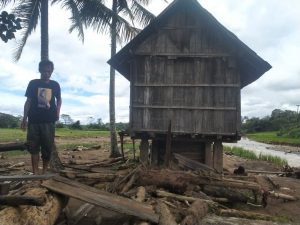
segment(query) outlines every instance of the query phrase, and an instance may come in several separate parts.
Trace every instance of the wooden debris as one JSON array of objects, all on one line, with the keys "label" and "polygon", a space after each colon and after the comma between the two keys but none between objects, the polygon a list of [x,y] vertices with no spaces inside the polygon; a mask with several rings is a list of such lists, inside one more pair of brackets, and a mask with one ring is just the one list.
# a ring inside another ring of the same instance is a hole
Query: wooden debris
[{"label": "wooden debris", "polygon": [[[185,201],[194,202],[198,200],[199,198],[192,197],[180,195],[164,191],[160,190],[157,190],[156,193],[157,196],[160,197],[168,197],[176,199],[180,201]],[[215,198],[214,200],[200,199],[204,202],[205,202],[211,206],[211,207],[215,208],[219,205],[213,200],[219,201],[225,203],[223,202],[228,202],[228,200],[224,198],[218,198],[220,199]]]},{"label": "wooden debris", "polygon": [[249,170],[245,171],[248,173],[252,173],[265,174],[277,174],[275,175],[284,174],[288,174],[288,173],[290,174],[291,172],[274,171],[268,171],[254,170]]},{"label": "wooden debris", "polygon": [[141,186],[137,188],[136,198],[135,196],[134,200],[140,202],[144,202],[146,195],[146,191],[145,187]]},{"label": "wooden debris", "polygon": [[183,193],[186,189],[188,184],[203,185],[208,185],[228,187],[244,189],[247,189],[255,191],[260,191],[261,189],[260,185],[254,182],[242,181],[232,179],[220,178],[212,177],[204,175],[197,175],[193,173],[183,171],[173,170],[166,170],[168,169],[161,170],[157,170],[151,169],[153,170],[139,170],[138,175],[137,184],[141,186],[156,185],[154,186],[160,187],[171,190],[176,190]]},{"label": "wooden debris", "polygon": [[179,154],[175,153],[173,153],[174,157],[178,160],[179,165],[185,168],[191,169],[194,170],[202,170],[212,172],[216,172],[216,170],[215,169],[210,167],[205,164],[199,162],[188,158]]},{"label": "wooden debris", "polygon": [[159,225],[177,225],[177,222],[176,222],[174,217],[169,209],[167,205],[162,202],[159,202],[156,208],[156,212],[159,213]]},{"label": "wooden debris", "polygon": [[116,174],[112,174],[96,173],[78,173],[80,174],[76,174],[75,177],[80,178],[86,178],[93,179],[97,179],[98,182],[109,182],[113,181],[116,177]]},{"label": "wooden debris", "polygon": [[232,209],[221,209],[219,210],[219,214],[220,216],[237,217],[250,219],[261,220],[272,220],[272,216],[264,214],[256,213],[245,211],[238,210]]},{"label": "wooden debris", "polygon": [[[227,199],[228,202],[240,202],[245,203],[252,199],[247,195],[239,190],[226,187],[217,186],[209,185],[205,185],[202,189],[202,191],[206,194],[210,196],[214,196],[218,198],[223,198]],[[252,194],[252,192],[249,193]]]},{"label": "wooden debris", "polygon": [[43,188],[31,188],[26,191],[25,195],[32,196],[38,196],[46,199],[45,201],[46,203],[42,206],[37,207],[35,206],[27,206],[10,207],[6,207],[0,211],[0,225],[22,225],[26,224],[35,225],[54,225],[56,220],[61,212],[63,205],[61,197],[58,196],[52,193],[49,193],[47,189]]},{"label": "wooden debris", "polygon": [[136,179],[136,175],[134,173],[129,180],[122,189],[121,192],[122,193],[124,193],[128,191],[132,186]]},{"label": "wooden debris", "polygon": [[270,197],[272,197],[285,200],[290,201],[296,201],[300,199],[297,197],[285,194],[273,191],[269,191],[268,193]]},{"label": "wooden debris", "polygon": [[22,142],[16,142],[14,143],[0,144],[0,152],[8,151],[21,150],[26,150],[28,147],[26,143]]},{"label": "wooden debris", "polygon": [[81,205],[72,216],[70,219],[71,224],[73,225],[77,225],[87,214],[88,213],[93,209],[94,209],[95,206],[88,203],[84,203],[86,204]]},{"label": "wooden debris", "polygon": [[7,195],[3,196],[0,196],[0,205],[16,206],[23,205],[42,206],[46,203],[45,202],[46,199],[42,197],[29,196],[21,195]]},{"label": "wooden debris", "polygon": [[107,192],[101,191],[95,188],[61,177],[57,176],[50,180],[44,181],[41,185],[53,191],[77,199],[112,210],[118,212],[125,214],[134,216],[151,222],[158,223],[159,216],[155,214],[151,207],[145,204],[140,203],[127,198],[111,194]]},{"label": "wooden debris", "polygon": [[191,206],[187,211],[188,214],[183,220],[180,224],[185,225],[190,225],[201,224],[202,219],[207,215],[209,208],[207,204],[207,202],[203,201],[205,200],[197,199]]},{"label": "wooden debris", "polygon": [[49,179],[57,175],[55,174],[45,174],[43,175],[16,175],[4,176],[0,176],[0,182],[9,181],[18,181],[33,180],[31,181],[36,180],[44,180]]}]

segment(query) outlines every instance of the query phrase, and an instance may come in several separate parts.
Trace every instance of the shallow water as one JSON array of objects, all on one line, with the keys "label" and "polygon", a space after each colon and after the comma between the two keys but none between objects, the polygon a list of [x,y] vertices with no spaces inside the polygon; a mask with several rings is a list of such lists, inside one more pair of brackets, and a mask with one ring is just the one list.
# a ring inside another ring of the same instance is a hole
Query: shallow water
[{"label": "shallow water", "polygon": [[[295,147],[287,146],[281,146],[269,144],[262,143],[250,140],[247,138],[243,138],[237,143],[224,143],[224,145],[234,147],[232,146],[238,147],[242,147],[242,148],[255,152],[258,156],[260,153],[264,154],[268,154],[281,157],[282,158],[286,159],[290,167],[300,167],[300,153],[298,152],[294,153],[290,153],[288,152],[293,152],[295,151]],[[281,149],[284,151],[279,151]]]}]

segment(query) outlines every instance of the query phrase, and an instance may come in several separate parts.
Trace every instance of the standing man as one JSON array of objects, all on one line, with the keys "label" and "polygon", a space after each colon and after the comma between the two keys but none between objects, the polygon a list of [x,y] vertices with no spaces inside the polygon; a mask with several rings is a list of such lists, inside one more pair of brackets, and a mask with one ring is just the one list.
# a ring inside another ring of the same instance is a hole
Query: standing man
[{"label": "standing man", "polygon": [[34,174],[38,174],[38,169],[40,154],[43,162],[43,174],[48,168],[52,150],[54,146],[55,128],[55,123],[59,118],[62,100],[61,99],[61,91],[59,83],[53,80],[49,80],[54,69],[54,65],[52,61],[44,60],[39,63],[40,79],[31,80],[28,85],[25,95],[27,99],[24,106],[24,113],[23,120],[20,127],[24,130],[28,127],[27,135],[28,150],[31,154],[32,169]]}]

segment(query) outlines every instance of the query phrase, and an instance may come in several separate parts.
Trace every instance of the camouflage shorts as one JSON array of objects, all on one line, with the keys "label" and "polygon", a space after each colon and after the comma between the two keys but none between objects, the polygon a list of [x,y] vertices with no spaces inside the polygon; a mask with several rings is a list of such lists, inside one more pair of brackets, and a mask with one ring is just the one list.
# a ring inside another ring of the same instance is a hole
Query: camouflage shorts
[{"label": "camouflage shorts", "polygon": [[55,128],[55,124],[53,123],[41,123],[37,124],[28,124],[27,139],[28,147],[28,151],[32,154],[39,154],[40,151],[43,161],[49,161],[51,156],[51,152],[53,148],[54,144]]}]

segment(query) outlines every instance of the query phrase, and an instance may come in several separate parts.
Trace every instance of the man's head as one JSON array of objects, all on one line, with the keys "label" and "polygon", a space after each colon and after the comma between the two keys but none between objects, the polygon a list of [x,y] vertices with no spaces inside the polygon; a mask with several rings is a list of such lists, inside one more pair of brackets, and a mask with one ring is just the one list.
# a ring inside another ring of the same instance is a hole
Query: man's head
[{"label": "man's head", "polygon": [[41,75],[41,79],[45,81],[49,81],[49,80],[54,69],[54,65],[52,61],[48,60],[42,60],[39,64],[39,71]]}]

